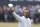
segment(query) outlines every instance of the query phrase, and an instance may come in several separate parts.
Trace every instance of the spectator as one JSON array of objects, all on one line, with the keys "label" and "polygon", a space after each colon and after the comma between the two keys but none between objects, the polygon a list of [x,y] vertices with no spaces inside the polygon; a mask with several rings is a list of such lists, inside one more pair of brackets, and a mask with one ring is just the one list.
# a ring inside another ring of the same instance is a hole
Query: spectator
[{"label": "spectator", "polygon": [[23,16],[23,9],[21,8],[19,8],[20,14],[20,16]]},{"label": "spectator", "polygon": [[38,23],[38,8],[36,4],[35,9],[35,13],[34,11],[35,14],[34,23]]},{"label": "spectator", "polygon": [[16,20],[11,11],[11,8],[8,13],[9,13],[8,16],[8,21],[10,21],[15,22]]},{"label": "spectator", "polygon": [[19,16],[20,12],[19,9],[19,5],[18,5],[16,6],[15,7],[15,11]]},{"label": "spectator", "polygon": [[0,21],[4,21],[4,15],[2,7],[0,5]]},{"label": "spectator", "polygon": [[33,19],[34,17],[34,13],[35,9],[31,6],[33,5],[28,5],[28,8],[30,12],[30,18]]},{"label": "spectator", "polygon": [[8,13],[8,6],[5,5],[3,6],[4,14],[5,21],[7,21]]},{"label": "spectator", "polygon": [[40,23],[40,7],[38,10],[38,15],[39,21]]},{"label": "spectator", "polygon": [[22,8],[23,12],[27,7],[25,6],[23,6]]}]

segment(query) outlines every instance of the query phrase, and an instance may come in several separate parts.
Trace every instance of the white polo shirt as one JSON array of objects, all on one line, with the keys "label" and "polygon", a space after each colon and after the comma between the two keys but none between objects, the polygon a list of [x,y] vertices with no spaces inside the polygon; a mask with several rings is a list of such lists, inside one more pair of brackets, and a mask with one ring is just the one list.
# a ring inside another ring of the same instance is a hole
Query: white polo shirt
[{"label": "white polo shirt", "polygon": [[19,27],[31,27],[31,20],[29,18],[25,18],[23,15],[22,17],[18,16],[14,11],[13,13],[14,17],[18,20],[18,23]]}]

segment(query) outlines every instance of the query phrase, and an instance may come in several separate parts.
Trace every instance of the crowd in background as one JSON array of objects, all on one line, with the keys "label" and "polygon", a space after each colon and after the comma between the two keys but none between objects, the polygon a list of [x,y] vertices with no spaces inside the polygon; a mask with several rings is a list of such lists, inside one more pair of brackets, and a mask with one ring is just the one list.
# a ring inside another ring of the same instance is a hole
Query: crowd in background
[{"label": "crowd in background", "polygon": [[[29,4],[26,6],[16,5],[14,6],[15,10],[15,11],[19,16],[23,16],[23,12],[27,7],[30,12],[30,16],[29,14],[30,18],[31,19],[32,19],[34,23],[36,23],[40,22],[40,5],[29,5]],[[8,6],[4,5],[2,8],[0,5],[0,23],[1,21],[6,22],[17,22],[17,21],[13,15],[10,8]]]}]

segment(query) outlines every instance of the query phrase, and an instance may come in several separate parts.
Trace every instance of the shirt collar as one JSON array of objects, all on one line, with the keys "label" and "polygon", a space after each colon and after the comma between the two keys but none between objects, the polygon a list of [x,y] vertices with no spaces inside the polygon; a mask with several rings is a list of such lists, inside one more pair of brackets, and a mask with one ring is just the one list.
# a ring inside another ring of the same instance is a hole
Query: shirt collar
[{"label": "shirt collar", "polygon": [[23,18],[28,19],[30,18],[25,18],[23,15]]}]

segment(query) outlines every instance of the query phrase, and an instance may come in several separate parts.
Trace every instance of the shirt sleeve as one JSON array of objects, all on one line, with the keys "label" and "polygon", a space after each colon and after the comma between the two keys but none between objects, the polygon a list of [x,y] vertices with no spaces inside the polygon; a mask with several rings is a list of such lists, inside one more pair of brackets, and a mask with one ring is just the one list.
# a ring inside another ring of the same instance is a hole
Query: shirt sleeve
[{"label": "shirt sleeve", "polygon": [[16,20],[21,21],[21,17],[14,12],[12,13]]}]

